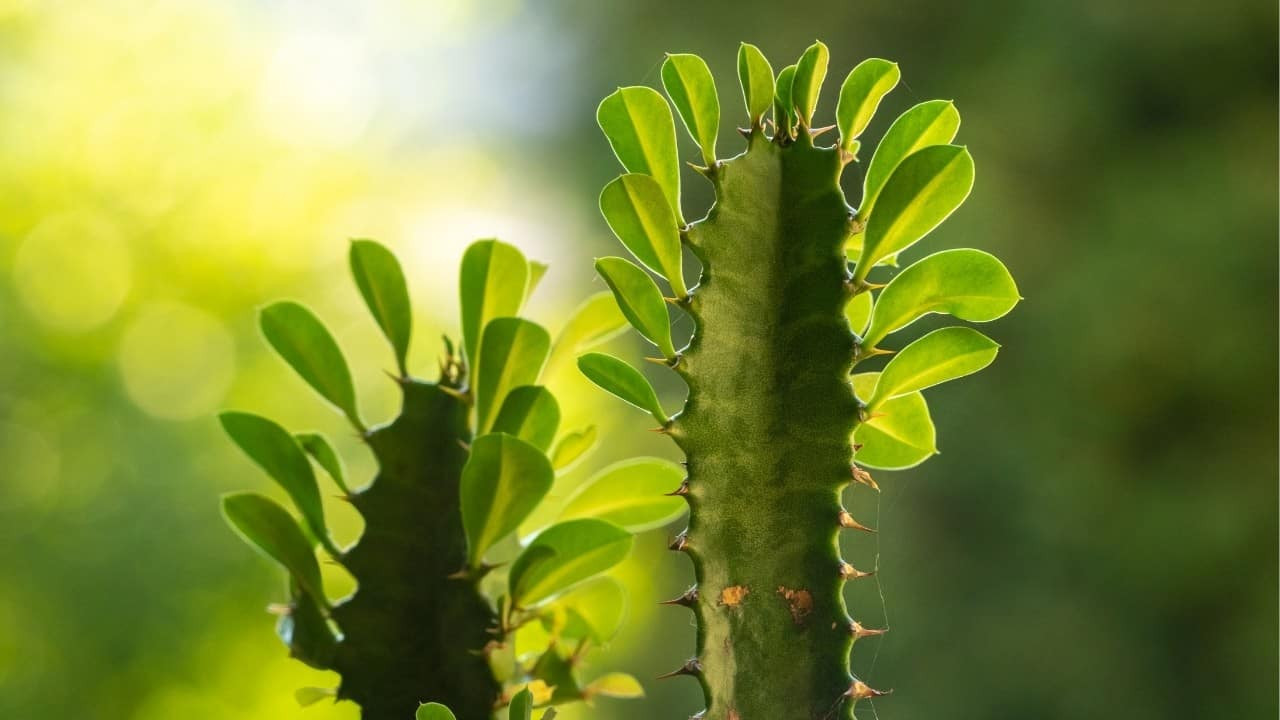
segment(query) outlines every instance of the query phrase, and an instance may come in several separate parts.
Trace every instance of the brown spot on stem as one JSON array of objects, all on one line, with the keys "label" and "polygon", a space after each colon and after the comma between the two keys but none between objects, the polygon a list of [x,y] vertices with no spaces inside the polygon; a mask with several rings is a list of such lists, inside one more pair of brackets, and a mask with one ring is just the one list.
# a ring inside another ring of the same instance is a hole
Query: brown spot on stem
[{"label": "brown spot on stem", "polygon": [[719,599],[720,605],[731,607],[737,607],[741,605],[743,601],[750,591],[748,587],[740,585],[734,585],[723,589],[720,594]]},{"label": "brown spot on stem", "polygon": [[786,601],[794,621],[798,626],[813,610],[813,598],[811,593],[804,589],[792,589],[780,585],[777,591]]}]

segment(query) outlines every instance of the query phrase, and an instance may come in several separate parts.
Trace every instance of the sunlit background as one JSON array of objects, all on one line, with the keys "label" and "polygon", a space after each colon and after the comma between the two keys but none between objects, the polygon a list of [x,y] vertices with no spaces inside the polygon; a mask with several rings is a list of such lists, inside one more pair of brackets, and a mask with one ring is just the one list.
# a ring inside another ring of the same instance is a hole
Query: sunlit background
[{"label": "sunlit background", "polygon": [[[282,577],[223,528],[215,498],[230,488],[270,489],[216,429],[215,411],[237,406],[339,436],[355,473],[372,471],[357,442],[255,336],[254,307],[281,296],[305,300],[334,328],[355,368],[366,416],[394,412],[388,355],[345,273],[346,237],[378,237],[405,259],[416,307],[415,368],[430,374],[440,332],[456,332],[455,263],[471,238],[498,235],[553,265],[533,309],[547,323],[593,289],[590,258],[615,249],[593,200],[617,168],[593,121],[596,102],[618,84],[655,83],[663,50],[700,52],[717,72],[725,118],[722,154],[741,112],[732,69],[738,40],[757,42],[780,68],[817,37],[831,45],[833,71],[822,106],[830,116],[837,77],[866,55],[900,60],[905,80],[870,129],[875,138],[897,111],[926,98],[955,98],[979,174],[970,202],[916,253],[972,243],[1005,258],[1028,300],[989,331],[1005,346],[993,369],[933,395],[942,454],[920,469],[883,476],[880,506],[858,510],[879,523],[880,580],[849,593],[855,616],[893,632],[857,646],[852,665],[872,685],[897,690],[873,708],[878,718],[1274,718],[1277,714],[1277,173],[1276,8],[1274,2],[993,2],[521,1],[0,0],[0,718],[105,720],[357,718],[350,704],[297,708],[292,690],[336,679],[287,660],[263,608],[282,597]],[[692,681],[649,679],[680,664],[694,643],[687,612],[653,605],[685,587],[691,571],[657,533],[645,537],[621,574],[632,591],[631,624],[590,670],[624,669],[646,680],[647,702],[604,700],[574,718],[683,718],[701,707]],[[593,467],[634,452],[674,453],[635,416],[618,412]],[[567,401],[580,418],[615,409],[582,386]],[[691,173],[688,215],[710,197]],[[865,539],[847,549],[853,558],[875,553]],[[358,520],[345,515],[345,540],[358,533]]]}]

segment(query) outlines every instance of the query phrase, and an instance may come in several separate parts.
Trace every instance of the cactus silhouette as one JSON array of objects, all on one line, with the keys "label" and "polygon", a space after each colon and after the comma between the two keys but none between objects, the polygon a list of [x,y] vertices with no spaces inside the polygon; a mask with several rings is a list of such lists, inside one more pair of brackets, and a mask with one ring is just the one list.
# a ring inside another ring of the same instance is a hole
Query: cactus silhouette
[{"label": "cactus silhouette", "polygon": [[[538,382],[550,355],[570,357],[626,327],[608,293],[589,298],[570,318],[554,347],[547,330],[517,314],[546,267],[529,261],[514,247],[494,240],[477,241],[464,254],[460,276],[461,345],[445,340],[438,379],[431,383],[409,375],[407,356],[411,331],[411,303],[401,267],[391,251],[369,240],[351,243],[350,268],[361,295],[393,349],[403,407],[387,424],[368,428],[359,414],[351,373],[338,344],[312,312],[294,302],[277,302],[261,311],[260,326],[267,341],[298,375],[351,422],[376,458],[378,474],[365,488],[350,488],[338,453],[320,433],[291,433],[271,420],[244,412],[225,412],[220,419],[231,439],[285,491],[301,518],[256,492],[225,495],[223,513],[243,539],[289,571],[289,602],[281,611],[278,633],[295,659],[342,675],[339,688],[298,690],[302,704],[327,697],[354,700],[367,720],[408,720],[424,701],[448,707],[461,720],[485,720],[525,683],[525,703],[556,704],[601,695],[633,698],[642,692],[633,678],[616,672],[581,684],[577,665],[588,645],[608,640],[621,620],[622,591],[615,581],[598,576],[629,554],[633,532],[667,523],[685,512],[678,500],[660,503],[624,487],[628,473],[679,474],[672,463],[644,457],[605,470],[588,479],[550,527],[539,527],[531,515],[547,497],[557,475],[588,451],[596,434],[591,428],[559,433],[560,410],[554,395]],[[328,530],[314,468],[321,467],[364,520],[364,534],[349,548],[338,547]],[[355,593],[332,603],[324,593],[315,546],[356,578]]]},{"label": "cactus silhouette", "polygon": [[[850,674],[850,656],[854,640],[878,633],[849,617],[841,590],[875,571],[850,565],[840,557],[840,531],[871,532],[842,506],[847,487],[879,490],[865,468],[899,469],[913,466],[935,453],[934,428],[921,390],[983,368],[996,356],[997,344],[967,326],[938,329],[892,352],[881,343],[927,313],[945,313],[969,321],[990,321],[1008,312],[1020,298],[1012,279],[998,259],[977,250],[943,250],[904,268],[884,286],[870,279],[900,266],[898,258],[951,214],[971,191],[975,168],[966,148],[952,144],[960,119],[951,102],[930,101],[911,108],[890,126],[871,158],[857,209],[847,203],[840,181],[859,158],[859,136],[899,77],[897,64],[873,58],[854,67],[840,89],[833,144],[823,147],[813,117],[828,62],[828,48],[818,42],[776,76],[766,58],[754,45],[742,44],[737,64],[748,117],[745,152],[724,161],[716,158],[719,99],[708,66],[695,55],[668,55],[661,72],[662,84],[702,155],[697,171],[715,188],[715,202],[704,218],[686,225],[680,203],[680,177],[673,116],[664,98],[648,87],[623,87],[600,103],[597,120],[626,173],[608,184],[600,196],[601,212],[616,235],[641,265],[666,280],[673,297],[665,298],[649,273],[623,258],[601,258],[596,264],[629,321],[689,387],[683,411],[668,417],[647,379],[627,363],[601,352],[581,355],[578,367],[597,385],[649,413],[686,456],[687,478],[675,491],[691,508],[688,526],[671,545],[692,559],[697,585],[672,603],[691,607],[697,622],[696,655],[674,673],[694,676],[704,689],[707,720],[809,720],[853,717],[855,703],[882,694]],[[673,347],[670,305],[692,318],[695,332],[682,351]],[[702,266],[696,287],[686,288],[682,254],[687,247]],[[880,372],[854,372],[855,365],[893,353]]]}]

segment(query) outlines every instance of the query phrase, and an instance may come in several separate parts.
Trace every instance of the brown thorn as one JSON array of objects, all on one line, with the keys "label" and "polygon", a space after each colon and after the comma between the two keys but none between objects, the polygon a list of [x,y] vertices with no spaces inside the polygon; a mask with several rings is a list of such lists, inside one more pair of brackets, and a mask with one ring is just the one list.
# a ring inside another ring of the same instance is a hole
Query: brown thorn
[{"label": "brown thorn", "polygon": [[750,140],[753,132],[751,128],[736,128],[739,134],[741,135],[746,139]]},{"label": "brown thorn", "polygon": [[831,130],[836,128],[836,125],[829,125],[821,127],[809,129],[810,137],[815,138]]},{"label": "brown thorn", "polygon": [[877,629],[863,627],[857,620],[851,622],[849,629],[852,636],[858,639],[865,637],[885,635],[889,628]]},{"label": "brown thorn", "polygon": [[688,660],[677,670],[659,676],[655,679],[665,679],[682,675],[695,676],[700,676],[702,672],[702,668],[699,660],[695,657]]},{"label": "brown thorn", "polygon": [[855,679],[850,688],[846,691],[845,696],[854,700],[855,702],[859,700],[884,696],[892,693],[892,690],[884,691],[880,691],[872,688],[860,680]]},{"label": "brown thorn", "polygon": [[669,544],[669,549],[677,552],[685,550],[689,543],[687,531],[681,531]]},{"label": "brown thorn", "polygon": [[470,452],[471,447],[470,444],[460,439],[456,443],[465,451]]},{"label": "brown thorn", "polygon": [[841,578],[845,580],[853,580],[873,576],[876,571],[860,571],[848,563],[841,561],[839,568],[839,573]]},{"label": "brown thorn", "polygon": [[687,478],[685,478],[677,489],[663,495],[670,497],[676,496],[681,497],[689,495],[689,483]]},{"label": "brown thorn", "polygon": [[[878,492],[880,489],[878,485],[869,473],[855,464],[851,464],[851,474],[854,481],[867,486]],[[856,445],[854,449],[856,451],[861,448],[861,445]]]},{"label": "brown thorn", "polygon": [[659,602],[660,605],[676,605],[686,607],[693,607],[697,600],[699,595],[699,591],[696,585],[687,590],[681,595],[673,599]]},{"label": "brown thorn", "polygon": [[877,531],[856,521],[847,510],[842,509],[839,514],[838,517],[840,527],[847,529],[854,529],[870,533],[874,533]]}]

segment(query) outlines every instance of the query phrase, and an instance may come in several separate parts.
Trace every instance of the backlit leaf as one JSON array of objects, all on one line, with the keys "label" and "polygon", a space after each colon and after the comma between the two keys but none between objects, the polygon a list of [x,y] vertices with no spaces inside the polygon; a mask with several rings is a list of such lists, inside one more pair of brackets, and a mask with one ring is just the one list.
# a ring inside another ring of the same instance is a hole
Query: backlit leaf
[{"label": "backlit leaf", "polygon": [[341,410],[354,425],[363,429],[356,404],[354,385],[345,358],[331,334],[311,311],[296,302],[284,301],[267,306],[260,313],[260,326],[264,336],[277,353],[319,394]]},{"label": "backlit leaf", "polygon": [[415,720],[456,720],[455,715],[445,706],[441,704],[432,702],[419,705],[415,715]]},{"label": "backlit leaf", "polygon": [[225,494],[222,499],[222,511],[228,522],[246,542],[287,569],[303,589],[320,601],[324,598],[318,563],[310,544],[294,519],[285,509],[264,496],[249,492]]},{"label": "backlit leaf", "polygon": [[506,433],[525,441],[544,452],[549,448],[555,436],[560,420],[560,411],[558,403],[550,391],[543,386],[527,385],[514,388],[506,397],[491,430],[495,433]]},{"label": "backlit leaf", "polygon": [[326,438],[318,433],[295,433],[295,439],[299,444],[325,471],[344,494],[350,494],[350,490],[346,483],[344,467],[340,457]]},{"label": "backlit leaf", "polygon": [[667,423],[669,419],[663,410],[649,381],[638,371],[620,359],[603,353],[587,353],[579,358],[578,365],[581,372],[595,384],[631,405],[648,412],[661,424]]},{"label": "backlit leaf", "polygon": [[796,70],[796,65],[790,65],[783,68],[778,74],[776,81],[774,103],[774,121],[782,135],[789,135],[797,120],[793,102],[793,86]]},{"label": "backlit leaf", "polygon": [[467,361],[473,369],[478,365],[477,356],[482,335],[490,320],[500,317],[512,317],[518,314],[523,303],[530,274],[526,258],[516,247],[495,239],[485,239],[471,244],[464,253],[461,264],[459,285],[463,346]]},{"label": "backlit leaf", "polygon": [[866,129],[884,96],[896,86],[900,78],[900,71],[896,63],[877,58],[869,58],[860,63],[849,73],[841,87],[836,114],[842,148],[851,152],[856,139]]},{"label": "backlit leaf", "polygon": [[922,390],[944,382],[977,372],[991,363],[997,354],[999,345],[979,332],[967,327],[950,327],[933,331],[916,340],[893,356],[881,371],[877,385],[868,403],[873,414],[881,404],[891,398]]},{"label": "backlit leaf", "polygon": [[866,328],[872,313],[873,302],[871,292],[861,292],[852,298],[846,305],[844,311],[852,332],[861,335]]},{"label": "backlit leaf", "polygon": [[737,61],[738,74],[745,104],[751,125],[755,126],[760,124],[764,115],[770,108],[774,95],[774,75],[772,67],[759,48],[752,44],[742,43],[739,49]]},{"label": "backlit leaf", "polygon": [[644,690],[640,683],[634,676],[619,672],[612,672],[604,675],[590,682],[584,689],[584,693],[587,697],[600,696],[616,698],[637,698],[644,697]]},{"label": "backlit leaf", "polygon": [[611,289],[620,309],[631,325],[643,336],[656,345],[666,358],[674,358],[676,353],[671,336],[671,326],[666,302],[656,284],[646,272],[625,259],[616,257],[606,257],[596,260],[595,268]]},{"label": "backlit leaf", "polygon": [[687,296],[687,289],[683,281],[682,250],[678,221],[661,190],[653,178],[643,174],[629,173],[612,180],[603,190],[599,199],[600,209],[611,229],[633,255],[650,270],[665,277],[678,297]]},{"label": "backlit leaf", "polygon": [[628,172],[649,175],[657,182],[680,226],[684,225],[680,207],[680,178],[673,117],[669,106],[658,92],[648,87],[637,86],[620,88],[603,100],[597,111],[597,121],[622,165]]},{"label": "backlit leaf", "polygon": [[973,249],[952,249],[930,255],[909,266],[892,280],[878,295],[864,342],[865,348],[872,348],[886,336],[931,313],[947,313],[965,321],[984,322],[999,318],[1011,310],[1020,299],[1015,282],[1003,264],[991,254]]},{"label": "backlit leaf", "polygon": [[460,488],[460,501],[464,530],[468,540],[468,560],[472,567],[478,566],[487,550],[518,526],[534,509],[550,489],[555,477],[547,457],[533,445],[505,433],[493,433],[477,437],[471,446],[471,454],[462,472]]},{"label": "backlit leaf", "polygon": [[960,124],[960,115],[951,101],[931,100],[914,106],[898,117],[880,141],[870,162],[864,181],[863,195],[858,217],[865,221],[870,215],[877,198],[886,181],[904,158],[925,147],[950,143],[955,137]]},{"label": "backlit leaf", "polygon": [[803,54],[797,64],[791,91],[791,101],[798,114],[798,119],[807,127],[811,126],[822,85],[827,73],[829,60],[828,48],[821,42],[814,42]]},{"label": "backlit leaf", "polygon": [[[862,446],[853,456],[857,464],[871,468],[886,469],[902,469],[916,466],[936,453],[936,432],[922,393],[914,392],[885,401],[875,412],[876,416],[858,425],[853,434],[853,442]],[[873,372],[853,375],[853,384],[858,397],[867,399],[873,393],[879,374]]]},{"label": "backlit leaf", "polygon": [[393,347],[398,367],[402,376],[407,376],[406,358],[410,340],[412,320],[411,305],[406,282],[400,264],[392,252],[379,243],[369,240],[355,240],[350,244],[349,259],[351,271],[360,293],[383,333]]},{"label": "backlit leaf", "polygon": [[570,498],[562,514],[563,518],[593,517],[606,520],[627,530],[636,533],[663,526],[682,516],[687,510],[687,504],[682,498],[669,495],[678,488],[685,475],[684,469],[672,462],[657,458],[636,458],[617,463],[605,468],[581,485]]},{"label": "backlit leaf", "polygon": [[474,370],[473,389],[475,394],[476,426],[480,434],[488,432],[509,392],[519,386],[536,384],[547,359],[550,347],[550,335],[540,326],[523,318],[500,317],[491,320],[485,328],[479,350],[479,366]]},{"label": "backlit leaf", "polygon": [[579,586],[560,596],[551,608],[552,622],[559,622],[559,632],[567,637],[576,638],[588,637],[600,644],[607,642],[615,636],[621,626],[627,610],[627,596],[621,585],[611,577],[603,576]]},{"label": "backlit leaf", "polygon": [[864,280],[871,267],[881,260],[905,249],[919,240],[945,220],[968,196],[974,182],[974,166],[971,156],[964,147],[949,145],[935,145],[920,150],[903,160],[886,183],[878,201],[876,210],[869,218],[865,232],[862,251],[854,273],[855,283]]},{"label": "backlit leaf", "polygon": [[661,76],[664,88],[677,110],[689,133],[702,152],[704,164],[709,168],[715,165],[715,148],[720,118],[720,110],[718,96],[712,75],[704,60],[695,54],[669,54],[662,67]]},{"label": "backlit leaf", "polygon": [[560,438],[551,454],[552,467],[558,472],[564,471],[573,465],[595,446],[597,435],[596,425],[589,425],[579,430],[569,432]]},{"label": "backlit leaf", "polygon": [[633,541],[632,534],[606,521],[588,518],[560,522],[543,531],[528,545],[512,565],[509,575],[509,594],[517,607],[534,607],[581,582],[607,570],[622,561],[629,554]]},{"label": "backlit leaf", "polygon": [[616,337],[626,331],[630,325],[618,307],[611,291],[602,291],[588,297],[571,312],[568,320],[554,339],[547,372],[552,374],[567,359],[575,359],[581,353]]}]

